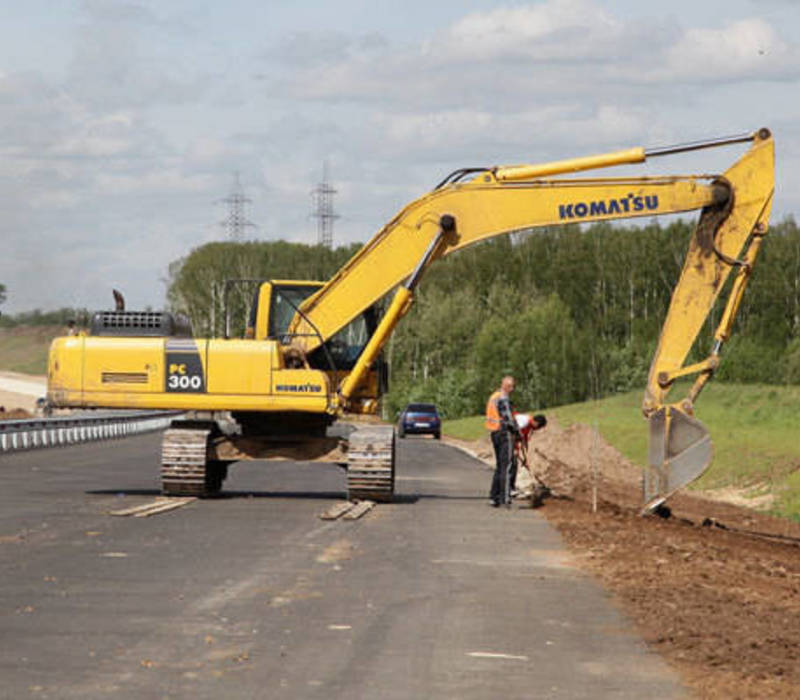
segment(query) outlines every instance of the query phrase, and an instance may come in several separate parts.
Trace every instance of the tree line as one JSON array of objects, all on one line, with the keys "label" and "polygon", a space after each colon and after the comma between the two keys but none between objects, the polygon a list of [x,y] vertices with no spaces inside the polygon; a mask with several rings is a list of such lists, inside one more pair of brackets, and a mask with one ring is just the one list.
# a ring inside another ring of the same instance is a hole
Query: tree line
[{"label": "tree line", "polygon": [[88,326],[91,316],[90,311],[84,308],[63,307],[59,309],[46,311],[39,309],[11,314],[3,314],[0,318],[0,328],[12,328],[24,326],[66,326],[72,320],[79,328]]},{"label": "tree line", "polygon": [[[384,352],[391,365],[391,390],[385,402],[390,415],[412,400],[432,400],[450,417],[480,413],[486,397],[505,372],[517,376],[517,402],[524,407],[541,408],[600,397],[643,386],[674,285],[682,266],[694,225],[678,219],[664,226],[657,221],[643,227],[604,224],[543,228],[493,239],[436,262],[422,280],[414,307],[395,332]],[[215,243],[204,245],[170,266],[169,305],[191,317],[197,335],[221,335],[227,309],[232,336],[242,334],[255,285],[245,282],[225,287],[225,279],[327,279],[353,255],[358,245],[334,249],[281,242]],[[773,226],[765,242],[717,374],[719,379],[739,382],[800,383],[800,231],[792,218]],[[692,353],[698,359],[708,353],[722,308],[713,309]]]},{"label": "tree line", "polygon": [[172,310],[187,315],[190,319],[196,336],[221,336],[228,329],[232,337],[241,336],[247,324],[250,308],[259,280],[269,279],[308,280],[327,280],[359,249],[359,244],[331,249],[324,247],[276,241],[272,242],[213,242],[194,249],[185,257],[169,264],[167,302]]},{"label": "tree line", "polygon": [[[392,341],[394,391],[390,398],[392,411],[408,400],[432,399],[451,417],[480,413],[488,392],[507,371],[517,377],[517,403],[526,407],[541,408],[600,397],[645,386],[649,366],[694,227],[690,222],[676,221],[665,226],[656,222],[644,227],[597,224],[587,227],[553,227],[493,240],[437,263],[426,278],[415,307]],[[792,218],[772,226],[757,263],[716,376],[721,380],[743,382],[800,383],[800,232]],[[712,310],[689,358],[697,361],[709,353],[722,308],[720,303]]]}]

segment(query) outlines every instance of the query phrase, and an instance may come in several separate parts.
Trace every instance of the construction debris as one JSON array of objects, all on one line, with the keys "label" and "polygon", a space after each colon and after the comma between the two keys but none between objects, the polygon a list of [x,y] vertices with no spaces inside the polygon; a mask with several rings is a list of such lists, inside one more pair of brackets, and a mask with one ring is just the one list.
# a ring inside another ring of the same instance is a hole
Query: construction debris
[{"label": "construction debris", "polygon": [[366,500],[358,502],[355,507],[349,510],[344,514],[343,519],[348,520],[354,520],[361,517],[372,509],[375,505],[375,501]]},{"label": "construction debris", "polygon": [[334,520],[342,517],[346,520],[354,520],[361,517],[375,506],[375,502],[369,500],[353,501],[348,501],[338,502],[319,515],[320,518],[326,520]]},{"label": "construction debris", "polygon": [[320,518],[324,520],[333,520],[337,519],[353,508],[356,504],[354,502],[344,501],[335,504],[319,515]]},{"label": "construction debris", "polygon": [[110,511],[110,515],[115,516],[149,517],[149,516],[173,510],[184,506],[196,500],[196,497],[184,497],[182,498],[170,497],[168,498],[159,498],[154,501],[125,509]]}]

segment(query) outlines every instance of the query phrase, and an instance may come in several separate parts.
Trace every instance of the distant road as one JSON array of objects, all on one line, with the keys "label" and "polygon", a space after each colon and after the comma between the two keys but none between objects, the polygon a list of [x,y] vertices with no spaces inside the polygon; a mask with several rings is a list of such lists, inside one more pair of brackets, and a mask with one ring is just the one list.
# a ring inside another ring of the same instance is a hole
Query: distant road
[{"label": "distant road", "polygon": [[224,698],[397,699],[598,698],[687,697],[671,669],[647,649],[596,582],[574,567],[556,532],[539,513],[520,507],[497,509],[488,506],[489,469],[451,447],[426,438],[401,440],[398,446],[398,498],[355,521],[322,521],[317,515],[344,497],[344,475],[336,466],[286,462],[234,464],[221,498],[191,502],[180,509],[146,518],[112,516],[108,513],[157,499],[158,434],[129,439],[7,455],[0,461],[0,619],[0,698]]},{"label": "distant road", "polygon": [[0,375],[0,405],[8,409],[21,408],[31,411],[35,409],[36,399],[45,395],[47,386],[46,377],[42,376],[27,375],[18,373],[2,371]]},{"label": "distant road", "polygon": [[43,396],[46,391],[47,383],[46,377],[20,374],[9,372],[0,372],[0,390],[12,393],[36,397]]}]

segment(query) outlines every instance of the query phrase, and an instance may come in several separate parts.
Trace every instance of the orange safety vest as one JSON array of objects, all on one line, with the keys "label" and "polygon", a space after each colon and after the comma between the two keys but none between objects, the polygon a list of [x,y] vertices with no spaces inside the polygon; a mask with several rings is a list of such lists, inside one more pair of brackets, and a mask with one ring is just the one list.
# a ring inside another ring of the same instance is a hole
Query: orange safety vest
[{"label": "orange safety vest", "polygon": [[502,392],[498,389],[490,396],[486,406],[486,415],[485,428],[492,432],[500,430],[501,426],[501,419],[497,402],[502,396]]}]

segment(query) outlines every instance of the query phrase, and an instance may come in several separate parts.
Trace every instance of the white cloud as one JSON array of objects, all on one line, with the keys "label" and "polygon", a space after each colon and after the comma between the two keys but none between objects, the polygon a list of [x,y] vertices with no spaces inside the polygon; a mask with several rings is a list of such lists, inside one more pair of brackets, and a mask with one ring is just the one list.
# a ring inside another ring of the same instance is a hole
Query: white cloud
[{"label": "white cloud", "polygon": [[754,79],[759,80],[797,78],[800,74],[800,50],[797,45],[790,45],[780,37],[772,26],[760,18],[749,18],[732,22],[721,28],[688,28],[680,40],[667,51],[667,65],[670,70],[665,77],[680,78],[701,82],[713,79]]},{"label": "white cloud", "polygon": [[135,3],[113,3],[92,0],[86,2],[84,20],[78,27],[74,38],[72,59],[67,66],[64,90],[89,108],[100,111],[127,108],[151,109],[157,105],[194,102],[207,85],[202,71],[198,71],[191,55],[179,49],[185,41],[185,28],[178,23],[162,20],[157,12]]},{"label": "white cloud", "polygon": [[56,156],[80,156],[86,158],[102,158],[120,156],[131,153],[139,146],[136,142],[134,121],[130,114],[120,113],[112,113],[93,118],[87,115],[82,119],[76,122],[74,129],[60,143],[53,145],[52,154]]},{"label": "white cloud", "polygon": [[178,168],[154,170],[140,174],[108,173],[98,173],[96,183],[99,193],[107,195],[125,195],[140,196],[144,194],[163,193],[169,192],[171,197],[182,192],[199,193],[206,192],[214,183],[208,175],[192,174],[187,174]]},{"label": "white cloud", "polygon": [[342,35],[323,34],[318,42],[311,34],[303,35],[302,48],[286,52],[281,69],[262,72],[269,94],[282,94],[303,102],[321,101],[333,104],[364,103],[366,109],[384,110],[390,105],[402,111],[470,110],[479,106],[483,112],[501,104],[515,112],[534,99],[550,101],[579,94],[640,103],[643,89],[645,99],[654,100],[681,86],[740,80],[787,80],[800,76],[800,47],[781,36],[777,28],[760,18],[744,18],[719,27],[681,27],[673,17],[628,20],[622,15],[615,15],[592,0],[552,0],[468,14],[415,46],[381,41],[370,44],[368,51],[354,49],[359,43]]},{"label": "white cloud", "polygon": [[376,126],[384,137],[405,147],[410,143],[416,143],[423,148],[437,147],[445,138],[451,147],[458,143],[462,143],[476,133],[484,131],[487,127],[496,123],[496,116],[484,111],[456,110],[443,110],[426,114],[385,114],[378,118]]},{"label": "white cloud", "polygon": [[205,163],[214,162],[228,153],[230,153],[230,149],[224,140],[218,138],[202,137],[190,143],[186,152],[188,158],[197,163]]},{"label": "white cloud", "polygon": [[535,61],[549,62],[566,59],[574,61],[598,52],[605,54],[624,30],[622,23],[590,0],[549,0],[551,1],[475,13],[465,16],[442,33],[441,37],[425,46],[426,54],[443,52],[464,59],[478,60],[526,57]]}]

